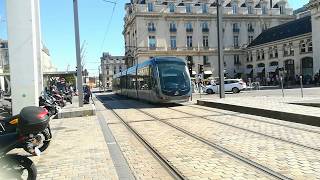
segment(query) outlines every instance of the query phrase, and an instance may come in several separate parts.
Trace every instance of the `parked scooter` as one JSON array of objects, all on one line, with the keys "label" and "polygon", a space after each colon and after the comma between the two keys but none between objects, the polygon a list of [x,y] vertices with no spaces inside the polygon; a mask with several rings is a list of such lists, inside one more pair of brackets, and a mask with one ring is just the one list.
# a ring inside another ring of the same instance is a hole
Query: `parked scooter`
[{"label": "parked scooter", "polygon": [[[12,154],[6,154],[10,151],[16,148],[26,147],[32,154],[39,155],[41,154],[37,147],[41,142],[41,138],[37,135],[42,131],[43,131],[48,127],[50,119],[46,110],[40,107],[30,106],[22,109],[19,115],[19,120],[17,126],[17,131],[3,134],[0,135],[0,179],[20,179],[35,180],[37,176],[37,171],[35,166],[33,162],[28,158],[24,156]],[[2,126],[0,126],[0,130],[5,132],[7,130]]]},{"label": "parked scooter", "polygon": [[54,98],[50,96],[45,92],[42,92],[40,97],[39,98],[39,106],[44,108],[48,110],[49,114],[50,117],[54,116],[60,112],[61,108],[62,107],[58,106],[58,103],[56,103]]},{"label": "parked scooter", "polygon": [[[10,117],[5,118],[1,120],[0,121],[0,136],[16,132],[18,130],[19,122],[23,118],[21,114],[20,112],[20,114]],[[52,136],[51,130],[49,124],[43,129],[45,130],[38,132],[34,135],[39,139],[40,142],[37,147],[41,152],[42,152],[47,149],[50,143]],[[46,112],[46,118],[49,122],[50,117],[47,110],[43,108],[39,107],[36,108],[41,108],[42,110]],[[31,154],[33,153],[30,149],[25,146],[21,146],[20,148],[22,148],[26,151]],[[32,115],[32,111],[30,115],[31,117]],[[23,116],[26,116],[24,113]],[[25,111],[20,111],[23,112]]]}]

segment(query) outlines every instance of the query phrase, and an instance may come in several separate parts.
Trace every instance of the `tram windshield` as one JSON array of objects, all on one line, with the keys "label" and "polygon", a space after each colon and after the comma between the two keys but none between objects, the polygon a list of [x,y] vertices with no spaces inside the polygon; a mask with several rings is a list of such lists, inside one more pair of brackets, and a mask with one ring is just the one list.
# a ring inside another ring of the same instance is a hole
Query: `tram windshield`
[{"label": "tram windshield", "polygon": [[188,94],[190,90],[190,79],[188,74],[187,71],[186,65],[182,62],[175,62],[177,61],[171,62],[166,61],[162,62],[158,62],[158,66],[160,82],[161,86],[162,93],[169,96],[179,96]]}]

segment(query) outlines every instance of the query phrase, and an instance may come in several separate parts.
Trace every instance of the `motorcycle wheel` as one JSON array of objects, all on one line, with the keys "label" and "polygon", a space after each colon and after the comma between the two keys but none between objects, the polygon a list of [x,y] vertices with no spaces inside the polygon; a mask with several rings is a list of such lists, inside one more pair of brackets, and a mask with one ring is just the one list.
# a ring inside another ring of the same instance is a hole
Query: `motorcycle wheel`
[{"label": "motorcycle wheel", "polygon": [[24,156],[13,154],[9,154],[11,155],[6,155],[1,159],[0,160],[0,175],[1,179],[3,177],[7,179],[21,179],[32,180],[36,180],[37,174],[37,170],[35,164],[28,158]]},{"label": "motorcycle wheel", "polygon": [[[38,134],[42,135],[41,136],[43,140],[42,144],[39,145],[38,148],[41,152],[45,151],[48,147],[50,143],[51,136],[48,128]],[[32,154],[28,148],[24,146],[23,149],[27,152],[31,154]]]}]

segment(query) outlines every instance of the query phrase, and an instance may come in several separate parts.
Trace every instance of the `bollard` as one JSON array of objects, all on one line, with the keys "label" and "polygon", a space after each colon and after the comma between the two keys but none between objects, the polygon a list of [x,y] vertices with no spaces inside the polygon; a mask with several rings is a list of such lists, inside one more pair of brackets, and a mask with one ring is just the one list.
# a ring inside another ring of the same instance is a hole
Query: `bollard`
[{"label": "bollard", "polygon": [[303,85],[302,76],[300,74],[300,81],[301,91],[301,95],[303,99]]},{"label": "bollard", "polygon": [[249,90],[251,91],[252,86],[251,79],[250,77],[249,79]]},{"label": "bollard", "polygon": [[283,84],[283,79],[281,75],[280,79],[282,91],[282,97],[284,97],[284,93]]}]

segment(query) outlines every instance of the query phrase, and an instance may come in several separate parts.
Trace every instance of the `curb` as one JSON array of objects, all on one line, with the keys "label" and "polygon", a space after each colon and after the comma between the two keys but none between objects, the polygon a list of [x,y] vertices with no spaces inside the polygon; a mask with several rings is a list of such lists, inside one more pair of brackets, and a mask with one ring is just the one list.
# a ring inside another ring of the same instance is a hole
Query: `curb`
[{"label": "curb", "polygon": [[320,127],[320,117],[313,116],[309,115],[298,114],[286,112],[262,109],[258,108],[241,106],[237,105],[228,104],[208,101],[197,100],[197,105],[205,106],[215,108],[227,110],[241,113],[259,116],[270,118],[292,122],[309,125]]},{"label": "curb", "polygon": [[53,119],[59,119],[68,118],[79,117],[92,116],[96,115],[96,112],[94,104],[92,104],[89,106],[81,107],[62,110],[62,112],[58,113],[56,117]]}]

